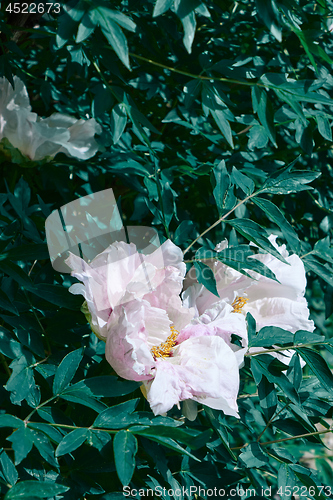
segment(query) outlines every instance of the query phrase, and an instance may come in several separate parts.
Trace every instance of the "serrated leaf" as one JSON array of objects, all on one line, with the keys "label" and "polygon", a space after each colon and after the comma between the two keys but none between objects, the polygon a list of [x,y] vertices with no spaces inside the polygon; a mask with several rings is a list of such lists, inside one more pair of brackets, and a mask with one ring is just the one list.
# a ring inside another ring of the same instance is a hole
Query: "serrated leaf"
[{"label": "serrated leaf", "polygon": [[113,442],[114,456],[117,474],[123,486],[127,486],[130,482],[132,478],[134,472],[135,466],[135,456],[137,452],[138,448],[138,444],[136,439],[134,435],[128,431],[122,430],[117,432],[114,438]]},{"label": "serrated leaf", "polygon": [[70,353],[64,357],[59,366],[56,372],[53,383],[53,394],[56,395],[60,394],[67,387],[68,387],[78,368],[83,356],[83,349],[81,348]]}]

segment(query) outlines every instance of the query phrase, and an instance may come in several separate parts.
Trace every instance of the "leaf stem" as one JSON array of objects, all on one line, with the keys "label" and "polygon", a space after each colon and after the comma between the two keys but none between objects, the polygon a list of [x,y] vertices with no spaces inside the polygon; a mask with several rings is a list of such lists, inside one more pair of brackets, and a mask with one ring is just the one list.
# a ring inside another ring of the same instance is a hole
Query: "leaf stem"
[{"label": "leaf stem", "polygon": [[320,345],[331,344],[331,342],[319,341],[315,342],[310,342],[297,345],[286,346],[284,347],[279,347],[270,349],[266,349],[261,351],[251,353],[247,352],[244,356],[250,357],[262,354],[266,354],[272,352],[285,351],[289,349],[293,349],[296,350],[299,348],[306,347],[314,345]]},{"label": "leaf stem", "polygon": [[251,82],[243,81],[221,77],[207,76],[195,74],[185,71],[174,68],[145,57],[134,53],[129,53],[130,56],[139,59],[148,63],[170,71],[179,74],[195,79],[213,81],[218,81],[247,86],[252,86],[257,85],[262,87],[266,87],[268,86],[261,83],[255,82]]},{"label": "leaf stem", "polygon": [[[269,441],[263,442],[259,442],[260,446],[265,446],[269,445],[296,439],[300,439],[306,437],[323,434],[331,432],[333,432],[333,426],[329,429],[308,433],[306,433],[299,435]],[[245,443],[244,445],[230,448],[232,450],[239,450],[243,448],[249,444],[250,443]]]},{"label": "leaf stem", "polygon": [[265,427],[259,435],[257,439],[257,441],[258,443],[260,439],[267,429],[271,423],[275,420],[278,415],[282,413],[282,411],[286,409],[290,403],[290,401],[286,403],[277,413],[272,415],[270,419],[268,421]]},{"label": "leaf stem", "polygon": [[[35,408],[31,411],[31,412],[24,420],[25,425],[27,425],[32,415],[39,409],[44,406],[48,403],[52,401],[58,397],[56,396],[54,396],[52,397],[40,404]],[[54,425],[56,424],[51,424]]]},{"label": "leaf stem", "polygon": [[204,231],[187,247],[183,253],[184,256],[192,246],[203,236],[208,232],[215,227],[221,222],[227,218],[233,211],[253,197],[257,195],[262,191],[260,190],[248,196],[235,205],[231,210],[221,217],[214,223],[208,228]]}]

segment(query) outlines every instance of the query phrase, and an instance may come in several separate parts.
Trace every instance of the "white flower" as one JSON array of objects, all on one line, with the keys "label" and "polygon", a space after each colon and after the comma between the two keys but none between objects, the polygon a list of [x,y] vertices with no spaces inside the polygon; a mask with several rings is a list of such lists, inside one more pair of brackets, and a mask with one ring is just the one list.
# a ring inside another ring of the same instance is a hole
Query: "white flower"
[{"label": "white flower", "polygon": [[[256,321],[257,331],[266,326],[275,326],[294,333],[299,330],[313,331],[315,327],[313,321],[309,319],[309,311],[305,297],[306,279],[305,270],[302,260],[296,255],[289,255],[285,245],[278,246],[276,242],[277,235],[270,235],[269,240],[285,259],[288,264],[282,262],[271,254],[265,253],[256,254],[252,258],[260,261],[268,267],[275,275],[278,282],[252,271],[248,271],[252,278],[243,275],[237,271],[217,261],[212,261],[207,264],[213,270],[216,280],[216,284],[220,299],[197,282],[191,270],[185,280],[188,287],[183,294],[183,303],[189,307],[194,307],[197,315],[202,314],[204,310],[218,304],[221,298],[234,305],[235,309],[245,315],[249,312]],[[277,358],[285,364],[288,365],[294,352],[289,350],[268,353]],[[225,240],[216,247],[216,251],[222,251],[229,243]],[[249,350],[253,354],[258,351],[263,352],[264,348],[256,347]],[[274,348],[274,339],[271,340]],[[305,366],[302,360],[300,365]]]},{"label": "white flower", "polygon": [[[237,397],[239,386],[239,369],[247,343],[246,324],[245,317],[234,310],[233,306],[222,300],[198,316],[193,308],[184,306],[180,297],[186,268],[181,250],[168,240],[156,251],[149,255],[141,256],[134,245],[121,242],[114,243],[88,265],[79,258],[72,255],[65,261],[73,270],[72,275],[85,283],[73,285],[69,291],[79,293],[85,296],[91,317],[92,327],[97,334],[106,339],[106,358],[117,373],[124,378],[143,382],[147,398],[155,414],[163,414],[181,401],[193,400],[223,411],[227,414],[237,416]],[[243,348],[234,344],[232,337],[235,333],[240,338]]]},{"label": "white flower", "polygon": [[[216,284],[220,299],[190,277],[186,278],[188,286],[183,296],[185,304],[189,307],[195,307],[199,315],[208,307],[217,302],[222,298],[230,303],[242,297],[245,299],[242,309],[243,314],[250,312],[256,321],[258,330],[265,326],[277,326],[294,333],[300,329],[314,331],[314,323],[309,318],[309,312],[306,300],[304,296],[306,285],[305,269],[302,260],[296,255],[289,255],[285,245],[278,246],[276,242],[277,235],[270,235],[269,240],[286,260],[288,264],[282,262],[271,254],[265,253],[256,254],[252,258],[260,261],[268,267],[275,275],[278,282],[252,271],[248,271],[252,278],[245,276],[220,262],[212,262],[208,263],[215,274]],[[226,240],[216,247],[217,252],[223,250],[228,245]]]},{"label": "white flower", "polygon": [[23,83],[18,77],[14,76],[15,91],[6,78],[0,78],[0,140],[6,138],[12,145],[31,160],[38,161],[47,157],[52,158],[59,152],[63,152],[67,155],[82,159],[88,159],[95,155],[98,149],[98,145],[94,138],[95,133],[101,133],[101,127],[94,119],[84,120],[77,120],[71,116],[55,113],[49,117],[44,119],[39,118],[37,114],[32,112],[27,91]]}]

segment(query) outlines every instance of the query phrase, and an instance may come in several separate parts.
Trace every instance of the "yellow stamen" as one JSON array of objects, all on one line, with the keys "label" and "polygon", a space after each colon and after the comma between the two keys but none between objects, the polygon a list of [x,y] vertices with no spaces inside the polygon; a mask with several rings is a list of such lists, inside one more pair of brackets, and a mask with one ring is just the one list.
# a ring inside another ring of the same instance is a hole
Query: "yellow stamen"
[{"label": "yellow stamen", "polygon": [[250,299],[248,299],[244,297],[238,297],[233,301],[232,305],[233,309],[232,313],[241,313],[241,311],[244,306],[248,301]]},{"label": "yellow stamen", "polygon": [[160,344],[160,346],[156,347],[155,346],[151,348],[151,352],[155,358],[161,357],[166,358],[164,357],[169,357],[173,348],[176,344],[176,340],[179,333],[175,328],[174,326],[170,326],[171,334],[167,337],[166,341]]}]

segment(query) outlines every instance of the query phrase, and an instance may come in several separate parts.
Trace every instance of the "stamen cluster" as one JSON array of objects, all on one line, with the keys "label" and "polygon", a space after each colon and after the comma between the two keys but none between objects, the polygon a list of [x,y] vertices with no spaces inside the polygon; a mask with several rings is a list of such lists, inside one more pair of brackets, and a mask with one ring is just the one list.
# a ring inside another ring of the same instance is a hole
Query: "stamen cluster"
[{"label": "stamen cluster", "polygon": [[174,348],[176,344],[176,340],[179,333],[180,332],[176,330],[174,326],[170,326],[171,333],[167,338],[165,342],[161,343],[161,345],[157,347],[155,345],[151,350],[152,353],[155,358],[163,357],[161,358],[169,357],[171,354],[172,349]]},{"label": "stamen cluster", "polygon": [[240,296],[235,299],[232,304],[233,310],[232,312],[235,313],[241,313],[241,311],[244,306],[249,300],[250,299],[245,298]]}]

